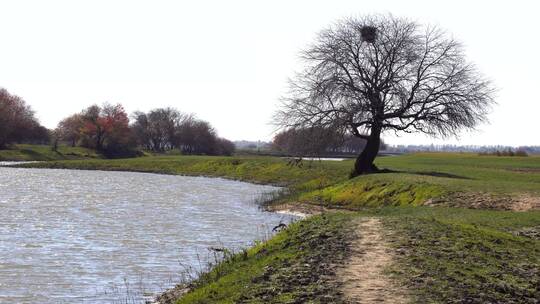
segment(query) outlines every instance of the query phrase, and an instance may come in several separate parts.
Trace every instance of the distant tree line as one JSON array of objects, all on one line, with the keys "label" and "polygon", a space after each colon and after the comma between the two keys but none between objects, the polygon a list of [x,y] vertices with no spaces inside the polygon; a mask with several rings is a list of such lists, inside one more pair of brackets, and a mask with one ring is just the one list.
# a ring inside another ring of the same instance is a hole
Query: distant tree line
[{"label": "distant tree line", "polygon": [[534,154],[540,154],[540,146],[523,146],[515,147],[499,145],[482,145],[484,146],[476,145],[436,145],[432,144],[430,145],[394,145],[388,146],[387,151],[390,152],[404,153],[417,152],[462,152],[477,153],[483,155],[497,155],[497,151],[502,156],[513,154],[527,155]]},{"label": "distant tree line", "polygon": [[[346,133],[334,128],[320,127],[313,127],[311,128],[292,128],[284,130],[276,134],[272,142],[272,149],[279,152],[292,156],[320,157],[332,155],[351,154],[358,154],[365,148],[366,140]],[[386,145],[382,140],[380,150],[386,150]]]},{"label": "distant tree line", "polygon": [[513,156],[522,157],[526,157],[529,155],[528,154],[525,150],[521,149],[516,149],[516,150],[508,148],[509,149],[503,150],[498,150],[490,152],[482,152],[478,153],[478,155],[483,156],[506,156],[515,157]]},{"label": "distant tree line", "polygon": [[186,114],[172,108],[160,108],[152,110],[147,113],[139,112],[134,113],[133,131],[139,145],[149,150],[157,152],[164,152],[167,150],[178,149],[184,154],[225,155],[232,155],[235,149],[234,143],[226,139],[218,137],[215,130],[208,122],[198,119],[190,114]]},{"label": "distant tree line", "polygon": [[34,112],[28,104],[21,98],[15,95],[10,94],[6,89],[0,88],[0,149],[4,149],[14,143],[40,143],[38,144],[48,143],[50,138],[49,130],[42,126],[34,115]]},{"label": "distant tree line", "polygon": [[228,140],[218,137],[216,131],[208,122],[201,120],[190,114],[186,114],[172,108],[158,108],[145,113],[140,111],[133,113],[131,124],[127,113],[120,104],[114,105],[106,103],[101,106],[93,105],[84,110],[63,119],[55,130],[58,140],[63,141],[73,146],[77,145],[95,149],[110,157],[129,156],[134,155],[139,147],[146,150],[161,153],[176,149],[183,154],[212,155],[231,155],[234,151],[234,144]]},{"label": "distant tree line", "polygon": [[7,90],[0,88],[0,149],[8,148],[12,144],[22,143],[45,144],[51,143],[54,150],[60,141],[71,146],[80,146],[94,149],[109,157],[129,157],[140,153],[139,148],[160,153],[172,150],[177,150],[184,154],[211,155],[232,155],[236,149],[231,141],[219,137],[215,129],[208,122],[198,119],[194,115],[183,113],[173,108],[156,108],[146,113],[142,112],[134,112],[130,117],[121,104],[114,104],[92,105],[63,119],[54,130],[49,130],[40,124],[30,106],[20,97],[10,94]]}]

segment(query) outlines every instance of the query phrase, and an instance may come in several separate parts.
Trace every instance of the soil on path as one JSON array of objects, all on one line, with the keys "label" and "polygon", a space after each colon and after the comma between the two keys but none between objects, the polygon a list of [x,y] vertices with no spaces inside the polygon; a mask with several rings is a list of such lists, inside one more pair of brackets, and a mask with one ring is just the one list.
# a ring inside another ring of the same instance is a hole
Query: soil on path
[{"label": "soil on path", "polygon": [[360,218],[355,231],[357,237],[351,246],[351,254],[343,269],[338,274],[339,281],[342,281],[342,292],[348,302],[365,304],[376,303],[408,303],[408,299],[404,290],[393,281],[385,271],[394,263],[394,253],[387,240],[385,231],[379,218]]}]

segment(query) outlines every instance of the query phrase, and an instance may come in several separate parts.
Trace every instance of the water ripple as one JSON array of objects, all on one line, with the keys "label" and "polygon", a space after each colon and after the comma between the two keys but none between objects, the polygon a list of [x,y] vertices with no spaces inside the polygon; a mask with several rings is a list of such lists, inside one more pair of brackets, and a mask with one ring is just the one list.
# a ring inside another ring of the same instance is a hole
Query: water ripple
[{"label": "water ripple", "polygon": [[261,211],[251,202],[262,193],[277,189],[273,187],[212,178],[175,176],[139,173],[65,170],[0,168],[0,303],[70,303],[74,302],[107,303],[118,301],[118,286],[125,286],[126,282],[138,286],[140,293],[151,294],[173,286],[185,265],[199,267],[198,254],[204,254],[210,246],[244,247],[268,232],[269,228],[275,226],[285,216]]}]

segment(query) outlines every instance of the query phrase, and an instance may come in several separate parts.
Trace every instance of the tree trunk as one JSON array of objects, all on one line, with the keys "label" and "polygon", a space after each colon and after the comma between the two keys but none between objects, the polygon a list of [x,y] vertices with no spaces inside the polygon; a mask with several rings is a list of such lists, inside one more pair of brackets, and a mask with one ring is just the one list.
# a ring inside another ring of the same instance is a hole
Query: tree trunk
[{"label": "tree trunk", "polygon": [[51,149],[53,152],[57,152],[58,150],[58,138],[54,138],[53,143]]},{"label": "tree trunk", "polygon": [[355,177],[359,175],[377,172],[378,168],[373,163],[379,151],[380,145],[380,137],[381,131],[378,129],[372,129],[372,132],[367,140],[366,145],[363,150],[359,155],[356,160],[354,170],[351,175],[351,177]]},{"label": "tree trunk", "polygon": [[99,136],[96,138],[95,149],[98,151],[102,151],[102,149],[101,140]]},{"label": "tree trunk", "polygon": [[98,128],[96,136],[96,150],[99,151],[103,151],[103,147],[104,137],[103,133]]}]

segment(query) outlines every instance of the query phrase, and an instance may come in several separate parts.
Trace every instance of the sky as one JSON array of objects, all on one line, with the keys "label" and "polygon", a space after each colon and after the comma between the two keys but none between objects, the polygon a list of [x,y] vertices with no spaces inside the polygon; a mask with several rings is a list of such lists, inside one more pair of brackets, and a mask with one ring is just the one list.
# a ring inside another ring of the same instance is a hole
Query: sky
[{"label": "sky", "polygon": [[145,111],[158,107],[171,106],[210,122],[222,136],[232,140],[271,140],[274,127],[270,124],[271,118],[287,88],[287,80],[303,67],[298,53],[313,41],[317,33],[342,18],[378,13],[407,17],[423,24],[438,25],[464,44],[467,57],[497,88],[496,105],[488,117],[490,122],[479,126],[477,131],[461,133],[459,138],[433,138],[418,134],[396,136],[392,133],[382,135],[391,144],[540,145],[539,104],[536,88],[540,83],[538,54],[540,50],[538,7],[537,1],[383,1],[344,0],[322,1],[309,0],[237,1],[160,1],[110,0],[106,1],[50,0],[0,0],[0,86],[25,99],[45,127],[54,128],[61,119],[95,103],[122,103],[128,112]]}]

